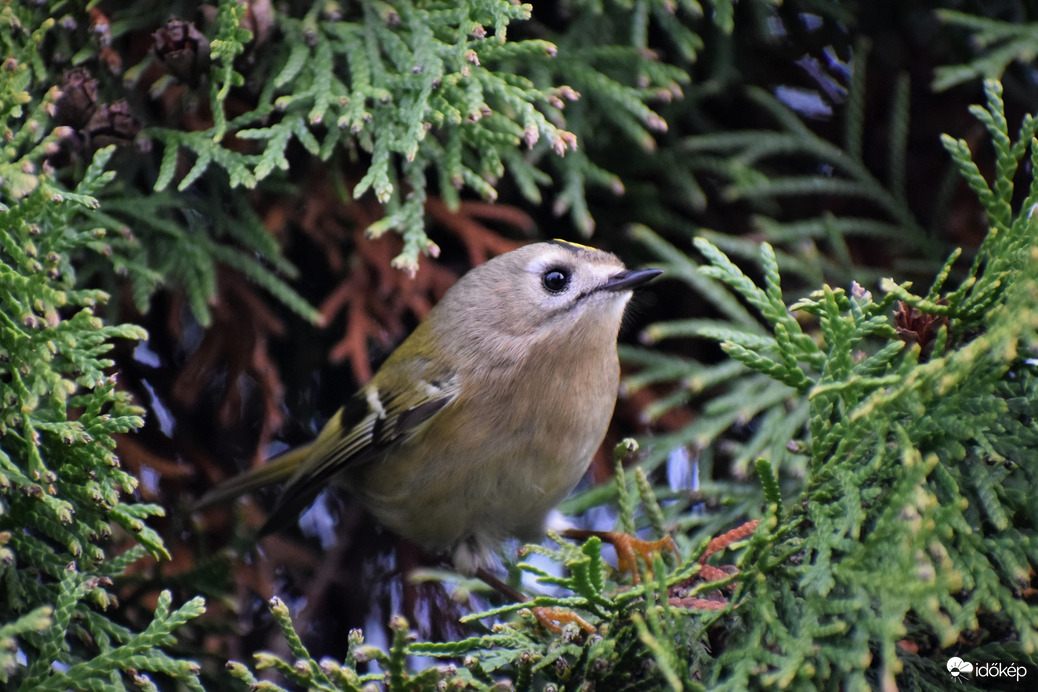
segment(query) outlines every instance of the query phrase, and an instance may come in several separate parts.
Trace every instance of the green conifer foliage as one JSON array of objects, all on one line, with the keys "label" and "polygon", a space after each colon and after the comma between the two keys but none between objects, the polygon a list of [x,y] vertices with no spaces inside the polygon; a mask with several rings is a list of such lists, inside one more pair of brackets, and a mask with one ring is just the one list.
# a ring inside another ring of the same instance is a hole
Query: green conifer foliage
[{"label": "green conifer foliage", "polygon": [[[101,149],[73,190],[58,184],[47,162],[64,133],[49,126],[54,94],[35,100],[32,95],[44,73],[37,49],[56,23],[22,24],[10,5],[2,9],[7,57],[0,72],[0,132],[6,145],[0,150],[0,590],[0,687],[11,690],[94,690],[155,689],[149,675],[178,679],[187,689],[201,689],[195,663],[171,657],[162,649],[174,641],[172,632],[205,609],[197,598],[172,611],[169,593],[162,594],[152,621],[141,633],[111,620],[104,610],[115,602],[111,582],[141,556],[168,557],[162,542],[146,521],[162,512],[161,507],[128,501],[138,481],[119,466],[112,435],[137,429],[142,423],[141,412],[117,387],[107,354],[114,339],[138,340],[146,336],[138,326],[105,324],[95,311],[109,299],[103,291],[77,288],[74,258],[77,253],[106,251],[105,231],[88,223],[88,213],[98,205],[93,195],[114,176],[104,170],[113,148]],[[119,555],[109,553],[113,526],[135,538],[133,547]]]},{"label": "green conifer foliage", "polygon": [[[1033,210],[1038,200],[1036,125],[1030,115],[1012,135],[1004,114],[1000,84],[986,82],[987,104],[970,109],[987,131],[996,152],[996,173],[991,183],[982,176],[965,141],[944,137],[945,147],[985,209],[992,228],[961,282],[952,286],[949,277],[961,253],[954,251],[925,294],[912,292],[910,284],[884,280],[880,299],[854,283],[846,289],[826,285],[786,307],[774,248],[764,243],[759,250],[760,287],[706,238],[694,242],[708,264],[694,268],[695,275],[724,285],[760,315],[763,323],[701,332],[721,341],[724,351],[746,370],[785,386],[785,397],[756,409],[763,421],[797,412],[790,451],[804,456],[804,478],[780,505],[769,464],[758,464],[768,503],[761,525],[738,564],[743,571],[734,601],[742,604],[725,616],[726,647],[704,665],[704,681],[714,688],[738,690],[753,686],[942,689],[950,679],[943,663],[954,654],[971,661],[1038,662],[1038,607],[1022,595],[1034,577],[1036,517],[1028,495],[1038,479],[1038,437],[1033,424],[1038,398],[1034,351],[1038,338],[1038,258]],[[1023,202],[1013,204],[1013,180],[1029,152],[1032,181]],[[643,230],[646,239],[672,257],[675,250]],[[790,430],[769,426],[766,435],[787,435]]]},{"label": "green conifer foliage", "polygon": [[[371,190],[388,213],[367,230],[374,237],[393,230],[404,237],[404,247],[393,265],[414,273],[421,255],[439,252],[424,230],[424,210],[431,179],[450,208],[457,208],[460,190],[470,189],[489,201],[497,198],[496,182],[508,173],[529,200],[540,200],[539,187],[552,182],[539,161],[545,151],[572,161],[563,166],[559,211],[569,209],[587,233],[593,226],[584,199],[585,184],[620,185],[616,175],[593,165],[579,149],[577,136],[565,126],[567,104],[590,98],[614,128],[651,149],[649,130],[664,130],[667,124],[645,102],[688,79],[682,70],[644,56],[646,13],[671,18],[666,26],[688,51],[699,39],[672,19],[675,9],[662,2],[639,3],[640,30],[625,38],[633,45],[606,45],[595,51],[584,45],[570,46],[557,60],[558,46],[543,39],[511,40],[509,25],[531,18],[531,6],[505,1],[445,4],[404,1],[392,3],[361,2],[356,9],[321,3],[278,6],[278,24],[285,37],[271,55],[263,55],[250,79],[265,79],[254,109],[228,120],[225,110],[229,89],[247,84],[245,76],[236,71],[234,60],[254,37],[240,26],[245,7],[234,0],[219,2],[218,32],[211,42],[214,67],[210,88],[213,127],[197,131],[157,128],[148,132],[165,146],[155,188],[162,191],[173,184],[182,150],[190,151],[194,164],[175,182],[178,190],[188,189],[213,165],[225,170],[232,187],[254,187],[276,171],[288,171],[287,148],[294,141],[320,161],[359,149],[370,156],[370,166],[349,192],[357,199]],[[588,44],[614,39],[610,23],[600,22],[569,34]],[[242,152],[224,142],[230,134],[259,145]],[[575,125],[591,133],[578,106]],[[616,65],[626,81],[641,81],[637,88],[613,76]],[[600,10],[582,13],[591,22],[603,16]],[[522,156],[523,148],[536,151],[533,156]]]}]

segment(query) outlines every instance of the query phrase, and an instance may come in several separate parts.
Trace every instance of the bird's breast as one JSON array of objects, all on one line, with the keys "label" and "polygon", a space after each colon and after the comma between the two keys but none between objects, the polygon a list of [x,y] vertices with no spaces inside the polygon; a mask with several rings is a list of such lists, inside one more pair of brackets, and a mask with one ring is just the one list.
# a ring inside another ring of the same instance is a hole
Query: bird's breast
[{"label": "bird's breast", "polygon": [[614,350],[596,358],[587,353],[574,361],[547,354],[547,361],[508,368],[508,372],[480,371],[462,385],[460,394],[417,435],[384,458],[359,470],[350,484],[379,521],[408,539],[432,549],[447,549],[476,534],[498,540],[512,535],[530,539],[538,533],[546,515],[577,485],[604,436],[615,404],[619,370]]}]

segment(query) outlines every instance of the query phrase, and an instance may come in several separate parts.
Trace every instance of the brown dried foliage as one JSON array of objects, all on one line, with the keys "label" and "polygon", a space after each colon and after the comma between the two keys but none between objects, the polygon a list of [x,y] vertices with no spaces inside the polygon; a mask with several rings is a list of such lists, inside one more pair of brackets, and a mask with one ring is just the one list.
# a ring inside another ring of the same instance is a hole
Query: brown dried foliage
[{"label": "brown dried foliage", "polygon": [[[724,550],[734,543],[745,539],[753,534],[760,522],[754,519],[711,540],[703,554],[699,559],[700,568],[698,572],[687,580],[671,587],[669,601],[672,606],[697,610],[720,610],[728,606],[729,602],[722,590],[732,590],[739,571],[734,565],[711,566],[706,563],[710,556]],[[717,584],[717,588],[712,588],[712,584]]]},{"label": "brown dried foliage", "polygon": [[[229,383],[217,412],[219,420],[225,427],[237,422],[244,407],[242,387],[236,385],[246,379],[258,385],[263,413],[258,447],[265,447],[280,428],[284,418],[281,405],[284,389],[277,366],[268,349],[270,340],[284,334],[284,323],[279,319],[252,285],[239,275],[221,267],[218,274],[218,292],[212,306],[212,322],[199,345],[176,376],[171,392],[173,400],[185,408],[191,408],[197,404],[201,393],[216,372],[223,373]],[[179,340],[183,341],[182,311],[174,309],[169,314],[169,332]]]}]

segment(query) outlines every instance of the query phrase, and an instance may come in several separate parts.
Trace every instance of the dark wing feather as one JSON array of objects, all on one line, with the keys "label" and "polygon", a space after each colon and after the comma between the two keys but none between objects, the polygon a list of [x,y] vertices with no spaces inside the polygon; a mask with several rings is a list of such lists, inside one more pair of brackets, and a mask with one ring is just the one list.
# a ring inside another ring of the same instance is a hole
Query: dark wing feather
[{"label": "dark wing feather", "polygon": [[283,491],[274,510],[261,529],[261,536],[279,530],[296,519],[330,483],[333,478],[345,469],[372,462],[397,441],[412,434],[457,396],[456,382],[452,379],[419,383],[420,397],[411,391],[410,402],[399,396],[378,397],[370,387],[357,392],[336,415],[338,422],[334,418],[327,424],[311,447],[309,453]]}]

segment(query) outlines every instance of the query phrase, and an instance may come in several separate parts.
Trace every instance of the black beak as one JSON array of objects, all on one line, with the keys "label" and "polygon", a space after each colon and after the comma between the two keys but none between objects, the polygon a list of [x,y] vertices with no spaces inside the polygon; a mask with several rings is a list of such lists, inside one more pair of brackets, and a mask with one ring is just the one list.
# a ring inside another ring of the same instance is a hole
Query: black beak
[{"label": "black beak", "polygon": [[612,277],[604,284],[600,288],[600,290],[614,292],[624,291],[633,289],[646,283],[663,273],[660,269],[648,268],[650,269],[630,270],[624,271],[617,274]]}]

